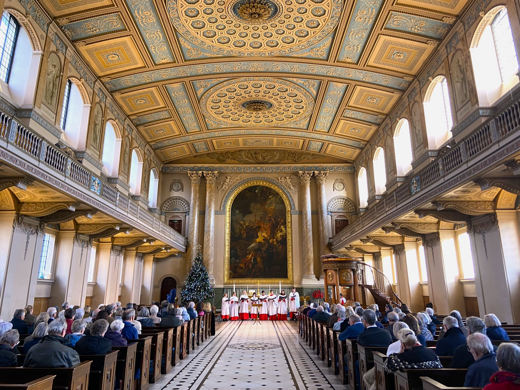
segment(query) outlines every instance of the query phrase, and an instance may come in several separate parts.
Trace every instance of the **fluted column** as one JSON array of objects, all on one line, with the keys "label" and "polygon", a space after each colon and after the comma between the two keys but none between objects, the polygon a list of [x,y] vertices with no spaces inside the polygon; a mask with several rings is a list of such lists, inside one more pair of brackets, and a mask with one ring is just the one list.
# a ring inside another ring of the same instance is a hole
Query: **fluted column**
[{"label": "fluted column", "polygon": [[[317,184],[318,204],[318,213],[319,217],[318,221],[319,231],[319,242],[320,256],[322,255],[329,254],[330,252],[328,244],[330,235],[330,231],[328,222],[327,211],[327,206],[325,190],[325,185],[328,175],[328,171],[316,171],[315,174]],[[320,261],[320,274],[323,273],[323,266]]]},{"label": "fluted column", "polygon": [[188,174],[191,180],[191,196],[189,222],[188,248],[187,255],[187,269],[190,269],[197,253],[198,238],[199,202],[200,184],[202,175],[202,171],[189,171]]},{"label": "fluted column", "polygon": [[206,201],[205,218],[204,241],[204,248],[203,252],[204,260],[208,273],[210,281],[214,281],[213,273],[214,263],[214,233],[215,211],[216,180],[218,176],[218,172],[204,172],[204,176],[206,180]]},{"label": "fluted column", "polygon": [[303,256],[303,279],[308,279],[315,280],[316,278],[314,270],[313,240],[312,231],[311,209],[310,192],[310,180],[312,176],[312,172],[299,172],[300,183],[301,187],[302,228]]}]

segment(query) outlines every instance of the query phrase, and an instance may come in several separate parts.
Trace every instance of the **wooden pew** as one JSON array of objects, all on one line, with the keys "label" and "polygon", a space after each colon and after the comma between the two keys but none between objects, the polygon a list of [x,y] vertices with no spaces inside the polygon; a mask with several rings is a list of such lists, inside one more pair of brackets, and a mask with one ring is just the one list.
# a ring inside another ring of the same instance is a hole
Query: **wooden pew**
[{"label": "wooden pew", "polygon": [[422,380],[423,384],[423,389],[426,390],[480,390],[483,388],[471,387],[449,387],[444,385],[429,377],[421,377],[420,379]]},{"label": "wooden pew", "polygon": [[423,390],[423,383],[420,377],[429,377],[445,385],[459,387],[463,385],[467,371],[467,369],[457,369],[446,368],[442,369],[415,369],[400,371],[394,373],[395,386],[396,390]]},{"label": "wooden pew", "polygon": [[206,339],[206,322],[208,316],[206,313],[205,315],[201,317],[201,321],[200,338],[200,343],[203,343]]},{"label": "wooden pew", "polygon": [[339,368],[336,362],[336,358],[338,355],[338,337],[341,332],[330,329],[329,336],[329,345],[330,343],[329,356],[330,364],[329,366],[331,370],[334,375],[338,375],[339,373]]},{"label": "wooden pew", "polygon": [[[357,389],[356,383],[355,370],[355,362],[357,359],[357,355],[358,349],[357,340],[351,339],[347,339],[345,342],[346,346],[346,350],[348,371],[348,389],[353,390]],[[343,383],[346,383],[345,379],[343,379]],[[341,377],[341,370],[340,375]],[[339,354],[339,348],[338,351]]]},{"label": "wooden pew", "polygon": [[179,351],[179,355],[180,359],[185,359],[187,355],[187,351],[188,333],[188,323],[183,323],[181,327],[181,350]]},{"label": "wooden pew", "polygon": [[155,331],[159,330],[164,332],[163,336],[162,355],[161,363],[165,362],[161,366],[161,374],[167,374],[170,370],[171,372],[172,366],[173,330],[175,328],[167,327],[158,327],[154,328],[148,328],[146,335],[149,335]]},{"label": "wooden pew", "polygon": [[378,351],[376,352],[386,353],[388,347],[369,347],[358,345],[358,353],[360,378],[361,386],[360,385],[361,390],[368,390],[364,384],[362,379],[365,373],[374,367],[374,363],[373,352]]},{"label": "wooden pew", "polygon": [[115,385],[116,377],[116,370],[118,351],[113,351],[105,355],[80,355],[80,361],[82,362],[91,361],[89,380],[89,390],[113,390]]},{"label": "wooden pew", "polygon": [[147,332],[142,334],[141,336],[149,336],[152,338],[151,345],[151,351],[150,358],[153,362],[153,376],[151,373],[148,378],[149,383],[154,383],[158,381],[162,376],[161,370],[162,358],[162,349],[164,335],[164,331],[159,330],[155,330],[155,332]]},{"label": "wooden pew", "polygon": [[190,322],[191,340],[190,347],[190,351],[194,351],[197,346],[196,342],[197,324],[197,319],[192,319]]},{"label": "wooden pew", "polygon": [[383,353],[374,350],[373,355],[376,379],[376,386],[377,390],[391,390],[395,389],[394,375],[386,373],[384,369],[384,363],[386,362],[387,356]]},{"label": "wooden pew", "polygon": [[24,383],[18,383],[14,384],[14,383],[7,384],[0,383],[0,389],[5,390],[53,390],[53,379],[56,377],[53,375],[49,375],[41,378],[37,379]]},{"label": "wooden pew", "polygon": [[173,346],[172,361],[172,365],[173,367],[177,365],[180,361],[181,339],[182,334],[181,328],[182,330],[181,326],[178,326],[174,328],[173,337]]},{"label": "wooden pew", "polygon": [[129,340],[129,342],[133,343],[137,343],[136,356],[136,361],[135,365],[136,369],[140,371],[138,377],[136,378],[135,389],[138,390],[145,390],[150,387],[149,376],[150,370],[151,350],[152,336],[148,335],[146,333],[139,336],[139,339]]},{"label": "wooden pew", "polygon": [[[125,347],[113,347],[113,350],[119,352],[116,367],[116,378],[121,381],[121,390],[134,390],[134,378],[136,365],[137,343],[130,343]],[[72,389],[75,390],[76,386]]]},{"label": "wooden pew", "polygon": [[10,368],[0,368],[0,382],[4,384],[22,384],[40,379],[47,376],[54,376],[52,388],[56,390],[64,390],[62,389],[74,390],[79,389],[86,390],[89,385],[89,378],[91,361],[83,362],[76,366],[69,368],[26,368],[22,367]]},{"label": "wooden pew", "polygon": [[325,342],[324,340],[325,352],[325,358],[327,365],[327,367],[331,367],[332,363],[331,356],[331,349],[333,349],[333,344],[331,344],[331,334],[333,333],[333,329],[327,325],[324,328],[324,334]]}]

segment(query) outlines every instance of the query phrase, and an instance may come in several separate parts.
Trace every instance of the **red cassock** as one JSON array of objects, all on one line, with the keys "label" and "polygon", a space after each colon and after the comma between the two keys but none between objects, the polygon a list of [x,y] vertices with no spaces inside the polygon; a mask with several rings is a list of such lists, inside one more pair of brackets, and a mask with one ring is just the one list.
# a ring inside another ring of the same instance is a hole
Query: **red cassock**
[{"label": "red cassock", "polygon": [[[257,319],[259,307],[251,306],[251,308],[250,315],[251,319]],[[252,297],[251,300],[251,304],[258,304],[259,302],[259,298],[257,297]]]},{"label": "red cassock", "polygon": [[278,298],[278,308],[277,313],[278,311],[277,318],[279,320],[287,320],[287,296],[285,295],[279,295]]},{"label": "red cassock", "polygon": [[268,320],[268,312],[267,297],[266,295],[262,295],[259,297],[259,301],[262,305],[262,306],[259,311],[259,314],[260,320]]},{"label": "red cassock", "polygon": [[249,320],[249,298],[247,295],[243,295],[240,297],[239,310],[239,318],[242,320]]}]

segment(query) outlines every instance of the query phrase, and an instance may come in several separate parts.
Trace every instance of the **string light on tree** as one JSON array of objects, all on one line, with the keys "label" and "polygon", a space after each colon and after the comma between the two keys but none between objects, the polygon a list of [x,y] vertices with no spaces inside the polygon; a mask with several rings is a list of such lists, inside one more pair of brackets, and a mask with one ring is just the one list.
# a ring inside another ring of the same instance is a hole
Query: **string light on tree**
[{"label": "string light on tree", "polygon": [[214,292],[209,280],[209,276],[203,262],[203,257],[200,244],[197,248],[197,255],[185,282],[185,286],[181,293],[182,302],[187,303],[192,301],[198,303],[214,297]]}]

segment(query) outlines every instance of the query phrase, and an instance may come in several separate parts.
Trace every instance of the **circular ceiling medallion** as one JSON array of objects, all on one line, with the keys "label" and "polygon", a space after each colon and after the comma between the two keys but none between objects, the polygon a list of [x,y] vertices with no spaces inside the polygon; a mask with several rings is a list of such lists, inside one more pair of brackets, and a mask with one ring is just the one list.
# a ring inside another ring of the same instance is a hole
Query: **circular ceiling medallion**
[{"label": "circular ceiling medallion", "polygon": [[303,88],[294,83],[285,80],[268,78],[242,78],[225,81],[209,89],[202,97],[201,101],[202,113],[208,118],[226,126],[275,126],[291,124],[302,121],[310,116],[314,107],[314,101],[312,95]]},{"label": "circular ceiling medallion", "polygon": [[247,56],[270,55],[285,55],[292,52],[301,51],[324,40],[337,26],[342,8],[342,0],[186,0],[168,0],[168,11],[171,21],[182,36],[195,45],[220,55],[240,55]]}]

